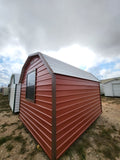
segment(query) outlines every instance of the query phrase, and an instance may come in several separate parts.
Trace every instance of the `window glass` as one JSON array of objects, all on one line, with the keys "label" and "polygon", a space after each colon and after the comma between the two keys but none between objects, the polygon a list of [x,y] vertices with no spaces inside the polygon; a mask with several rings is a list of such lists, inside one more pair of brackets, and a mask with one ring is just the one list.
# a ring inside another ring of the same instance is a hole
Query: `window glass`
[{"label": "window glass", "polygon": [[27,80],[26,93],[26,98],[33,100],[34,100],[35,96],[35,71],[32,72],[27,75]]}]

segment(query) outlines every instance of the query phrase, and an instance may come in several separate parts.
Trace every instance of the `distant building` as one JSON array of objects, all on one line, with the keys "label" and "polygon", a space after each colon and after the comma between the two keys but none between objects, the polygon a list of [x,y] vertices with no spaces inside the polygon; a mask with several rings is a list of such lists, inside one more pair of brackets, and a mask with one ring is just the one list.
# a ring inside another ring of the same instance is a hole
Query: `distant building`
[{"label": "distant building", "polygon": [[104,94],[106,96],[116,97],[120,97],[120,77],[116,77],[116,78],[105,79],[100,81],[100,89],[101,95]]},{"label": "distant building", "polygon": [[2,90],[2,94],[5,95],[3,96],[8,95],[8,87],[3,87]]},{"label": "distant building", "polygon": [[18,74],[12,74],[10,81],[9,88],[9,104],[12,111],[12,112],[17,113],[15,112],[19,112],[19,108],[20,98],[20,86],[21,88],[19,81],[20,75]]},{"label": "distant building", "polygon": [[0,87],[0,93],[2,93],[2,87]]}]

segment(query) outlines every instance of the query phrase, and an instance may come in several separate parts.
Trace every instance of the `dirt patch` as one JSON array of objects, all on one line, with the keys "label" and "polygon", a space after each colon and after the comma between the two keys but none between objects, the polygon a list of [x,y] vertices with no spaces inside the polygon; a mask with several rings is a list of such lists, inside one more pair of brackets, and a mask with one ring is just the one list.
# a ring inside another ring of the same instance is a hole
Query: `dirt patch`
[{"label": "dirt patch", "polygon": [[114,125],[118,128],[120,128],[120,98],[111,98],[109,97],[105,98],[107,97],[102,97],[103,115],[102,113],[103,118],[105,118],[109,123]]},{"label": "dirt patch", "polygon": [[[120,98],[116,98],[102,97],[102,107],[103,113],[86,131],[63,155],[60,159],[61,160],[119,160],[120,158]],[[3,160],[38,160],[49,160],[47,156],[40,146],[38,148],[37,143],[19,119],[18,113],[17,115],[12,113],[8,104],[8,101],[7,96],[4,96],[0,95],[0,159]]]}]

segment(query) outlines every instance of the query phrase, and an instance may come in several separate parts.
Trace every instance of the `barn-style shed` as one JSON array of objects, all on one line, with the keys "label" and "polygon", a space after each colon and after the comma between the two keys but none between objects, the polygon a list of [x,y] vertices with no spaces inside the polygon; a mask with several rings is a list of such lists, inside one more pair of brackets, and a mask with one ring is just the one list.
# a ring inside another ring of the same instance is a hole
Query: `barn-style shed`
[{"label": "barn-style shed", "polygon": [[50,159],[54,160],[59,158],[77,138],[98,118],[102,111],[100,97],[100,88],[98,80],[91,74],[82,70],[60,61],[40,53],[36,53],[29,56],[26,61],[22,69],[20,80],[21,84],[20,112],[19,116],[22,121],[37,141],[45,151]]},{"label": "barn-style shed", "polygon": [[101,87],[100,85],[101,89],[101,91],[103,87],[103,92],[105,96],[118,97],[120,97],[120,77],[116,77],[114,78],[113,78],[101,80]]},{"label": "barn-style shed", "polygon": [[21,84],[19,82],[20,74],[12,74],[10,79],[9,90],[9,95],[10,93],[9,98],[9,105],[13,113],[15,113],[19,112],[20,98],[20,90]]}]

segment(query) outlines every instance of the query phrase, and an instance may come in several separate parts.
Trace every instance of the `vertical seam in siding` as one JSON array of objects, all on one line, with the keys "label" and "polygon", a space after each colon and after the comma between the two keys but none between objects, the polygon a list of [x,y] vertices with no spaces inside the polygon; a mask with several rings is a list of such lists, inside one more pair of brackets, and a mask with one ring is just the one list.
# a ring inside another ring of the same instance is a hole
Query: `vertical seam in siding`
[{"label": "vertical seam in siding", "polygon": [[56,160],[56,78],[55,74],[52,74],[52,160]]},{"label": "vertical seam in siding", "polygon": [[37,68],[35,68],[35,80],[34,93],[34,103],[36,103],[36,91],[37,79]]},{"label": "vertical seam in siding", "polygon": [[20,111],[20,106],[21,94],[21,83],[19,83],[20,90],[18,91],[20,92],[19,95],[19,113]]},{"label": "vertical seam in siding", "polygon": [[15,112],[15,108],[16,96],[17,85],[15,83],[15,88],[14,99],[14,103],[13,110],[13,114]]},{"label": "vertical seam in siding", "polygon": [[20,120],[20,115],[21,103],[21,96],[22,90],[21,92],[22,88],[22,82],[18,84],[20,84],[20,94],[19,107],[19,116],[18,116]]}]

